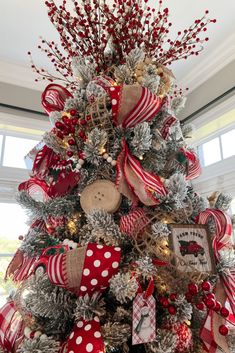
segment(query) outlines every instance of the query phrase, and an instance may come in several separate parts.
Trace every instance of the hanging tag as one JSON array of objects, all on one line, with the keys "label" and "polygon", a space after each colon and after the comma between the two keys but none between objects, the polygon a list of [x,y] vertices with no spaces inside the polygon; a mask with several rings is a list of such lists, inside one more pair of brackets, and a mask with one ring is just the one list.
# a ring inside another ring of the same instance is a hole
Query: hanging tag
[{"label": "hanging tag", "polygon": [[151,295],[145,298],[144,293],[139,293],[134,300],[133,305],[133,314],[132,337],[132,343],[133,345],[151,342],[156,338],[156,303],[155,298]]}]

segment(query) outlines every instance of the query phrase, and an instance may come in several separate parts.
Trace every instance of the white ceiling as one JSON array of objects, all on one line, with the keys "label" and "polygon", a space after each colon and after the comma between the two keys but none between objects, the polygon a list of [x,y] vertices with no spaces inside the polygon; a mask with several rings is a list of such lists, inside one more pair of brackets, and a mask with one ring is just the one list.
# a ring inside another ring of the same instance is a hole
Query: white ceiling
[{"label": "white ceiling", "polygon": [[[235,0],[165,0],[165,5],[170,8],[171,20],[173,23],[173,35],[188,26],[197,18],[201,16],[205,9],[209,9],[211,18],[216,18],[218,23],[210,25],[206,35],[210,37],[210,41],[206,45],[204,51],[200,56],[191,58],[186,61],[180,61],[173,64],[172,68],[178,80],[186,85],[191,83],[194,88],[200,84],[211,73],[204,74],[203,70],[206,71],[211,71],[211,62],[214,62],[213,70],[217,70],[235,58]],[[0,66],[2,63],[2,71],[0,67],[0,81],[10,82],[6,77],[11,77],[10,83],[13,83],[14,77],[20,82],[20,74],[26,80],[26,76],[29,75],[28,81],[31,80],[32,75],[24,68],[29,66],[27,51],[32,51],[36,62],[44,67],[48,67],[48,62],[41,52],[37,50],[38,37],[41,35],[50,40],[58,40],[58,36],[56,31],[47,16],[46,7],[43,0],[11,0],[5,1],[1,0],[0,29],[1,37],[0,58]],[[156,0],[150,0],[150,4],[156,3]],[[192,76],[197,81],[196,83],[192,81]],[[32,81],[32,87],[35,85]]]}]

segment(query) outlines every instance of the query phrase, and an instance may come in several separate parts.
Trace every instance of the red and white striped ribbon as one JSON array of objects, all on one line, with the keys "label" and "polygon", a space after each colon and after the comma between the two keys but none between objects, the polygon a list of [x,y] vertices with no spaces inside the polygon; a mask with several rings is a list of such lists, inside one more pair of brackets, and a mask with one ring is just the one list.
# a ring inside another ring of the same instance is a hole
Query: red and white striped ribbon
[{"label": "red and white striped ribbon", "polygon": [[159,111],[161,107],[162,102],[161,98],[160,98],[154,94],[145,87],[142,87],[142,93],[140,98],[138,102],[131,112],[128,113],[128,115],[123,122],[122,125],[125,128],[129,128],[135,126],[140,123],[142,122],[151,120]]},{"label": "red and white striped ribbon", "polygon": [[14,346],[16,341],[22,333],[23,323],[22,319],[20,315],[16,309],[13,301],[8,301],[0,310],[0,347],[2,347],[4,351],[9,352],[9,353],[13,352]]},{"label": "red and white striped ribbon", "polygon": [[[220,251],[224,249],[226,245],[230,245],[231,239],[232,229],[231,220],[229,216],[221,210],[211,209],[207,209],[200,213],[197,220],[197,224],[206,224],[211,217],[214,221],[216,229],[215,236],[213,240],[213,246],[216,263],[220,263]],[[227,269],[229,270],[220,273],[221,278],[224,288],[225,293],[229,302],[233,314],[235,314],[235,269]],[[214,311],[210,310],[200,334],[200,336],[206,346],[209,353],[215,353],[217,350],[217,345],[215,341],[212,322],[213,318],[213,312]]]},{"label": "red and white striped ribbon", "polygon": [[144,228],[149,222],[149,219],[146,214],[144,210],[140,208],[139,208],[132,210],[129,214],[121,216],[120,224],[120,228],[121,232],[125,233],[132,236],[137,231]]},{"label": "red and white striped ribbon", "polygon": [[47,269],[47,273],[50,280],[53,284],[60,286],[65,287],[66,280],[64,274],[65,255],[65,253],[64,253],[52,256],[49,257],[49,259]]},{"label": "red and white striped ribbon", "polygon": [[25,279],[30,276],[33,270],[33,266],[36,259],[35,257],[31,258],[30,258],[25,255],[23,257],[23,262],[19,269],[17,269],[13,275],[13,280],[16,282],[20,282],[24,280]]},{"label": "red and white striped ribbon", "polygon": [[188,161],[188,170],[186,178],[186,180],[191,180],[197,178],[201,173],[201,167],[200,162],[195,152],[186,150],[182,148],[181,150],[184,154]]},{"label": "red and white striped ribbon", "polygon": [[64,108],[65,100],[73,96],[71,94],[67,89],[57,84],[51,84],[46,87],[46,88],[42,94],[41,99],[42,104],[45,110],[48,115],[52,112],[55,111],[62,111]]},{"label": "red and white striped ribbon", "polygon": [[157,195],[165,196],[167,193],[166,189],[163,183],[159,177],[148,172],[143,169],[137,159],[130,154],[128,147],[124,139],[122,143],[123,146],[122,151],[118,157],[117,162],[117,171],[116,184],[120,192],[129,198],[135,203],[137,198],[144,204],[150,206],[159,204],[159,200],[157,199]]}]

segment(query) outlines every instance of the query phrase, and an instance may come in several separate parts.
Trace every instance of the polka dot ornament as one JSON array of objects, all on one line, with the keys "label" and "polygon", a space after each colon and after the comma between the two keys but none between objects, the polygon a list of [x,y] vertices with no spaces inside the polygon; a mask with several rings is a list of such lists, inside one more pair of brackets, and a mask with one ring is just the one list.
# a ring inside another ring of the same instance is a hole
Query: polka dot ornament
[{"label": "polka dot ornament", "polygon": [[96,291],[101,292],[105,290],[109,286],[109,282],[112,277],[113,276],[118,273],[121,253],[121,249],[118,247],[106,246],[102,246],[98,244],[93,243],[89,243],[86,250],[86,254],[83,267],[82,274],[80,289],[78,295],[83,296],[88,293],[91,294]]},{"label": "polka dot ornament", "polygon": [[75,324],[73,329],[67,341],[67,348],[66,353],[74,352],[91,353],[100,353],[104,352],[104,345],[100,330],[100,325],[99,318],[95,316],[94,320],[86,321],[82,319]]}]

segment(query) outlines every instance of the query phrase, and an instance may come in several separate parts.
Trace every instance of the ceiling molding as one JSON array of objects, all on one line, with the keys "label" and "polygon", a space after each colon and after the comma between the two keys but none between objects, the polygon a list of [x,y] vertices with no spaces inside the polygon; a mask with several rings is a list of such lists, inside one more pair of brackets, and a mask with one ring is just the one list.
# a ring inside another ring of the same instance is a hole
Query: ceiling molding
[{"label": "ceiling molding", "polygon": [[189,87],[189,94],[202,84],[217,73],[226,66],[234,60],[235,60],[235,33],[233,33],[214,50],[212,52],[199,62],[199,64],[195,66],[193,70],[192,70],[182,79],[177,83],[181,87]]},{"label": "ceiling molding", "polygon": [[2,82],[31,89],[38,91],[42,91],[45,87],[45,82],[41,82],[35,83],[35,74],[30,67],[26,67],[21,65],[10,63],[3,61],[0,60],[0,82]]},{"label": "ceiling molding", "polygon": [[[203,59],[182,79],[177,83],[181,87],[189,87],[189,93],[190,93],[218,72],[235,59],[235,33],[230,36],[219,46],[209,54]],[[30,67],[27,67],[20,65],[0,60],[0,81],[3,82],[24,87],[38,91],[42,91],[45,87],[45,82],[41,82],[35,83],[35,75]]]}]

